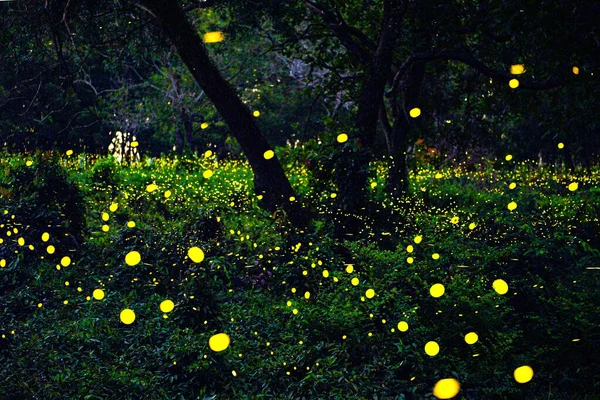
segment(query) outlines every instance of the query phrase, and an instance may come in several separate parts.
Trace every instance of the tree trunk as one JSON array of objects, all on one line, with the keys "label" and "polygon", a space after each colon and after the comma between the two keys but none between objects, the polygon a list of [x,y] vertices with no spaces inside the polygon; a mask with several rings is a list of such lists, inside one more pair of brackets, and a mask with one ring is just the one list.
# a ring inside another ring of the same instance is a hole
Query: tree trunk
[{"label": "tree trunk", "polygon": [[250,111],[242,102],[236,92],[222,76],[217,68],[210,59],[201,39],[186,18],[184,13],[176,0],[141,0],[141,4],[155,16],[177,50],[179,55],[199,85],[228,125],[232,135],[239,143],[254,173],[254,189],[257,194],[263,196],[261,205],[271,211],[280,208],[285,210],[290,220],[295,226],[304,227],[308,222],[308,214],[298,201],[290,201],[295,195],[279,161],[276,157],[266,160],[263,155],[271,147],[263,135]]},{"label": "tree trunk", "polygon": [[395,0],[387,0],[384,4],[384,11],[381,34],[379,40],[378,46],[367,69],[367,75],[362,90],[356,119],[357,131],[357,144],[349,156],[342,155],[341,162],[336,167],[338,185],[340,189],[339,203],[343,216],[339,220],[338,235],[342,233],[355,235],[363,225],[360,216],[367,203],[366,186],[368,175],[368,164],[373,158],[374,147],[379,116],[386,84],[391,77],[391,68],[396,41],[400,33],[402,6]]}]

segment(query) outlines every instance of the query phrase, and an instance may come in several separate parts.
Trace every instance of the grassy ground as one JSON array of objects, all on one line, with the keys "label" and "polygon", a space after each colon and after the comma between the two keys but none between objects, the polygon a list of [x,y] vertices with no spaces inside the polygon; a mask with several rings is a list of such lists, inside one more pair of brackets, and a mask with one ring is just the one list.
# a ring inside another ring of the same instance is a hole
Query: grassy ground
[{"label": "grassy ground", "polygon": [[[313,166],[311,171],[293,152],[281,155],[299,198],[317,217],[307,232],[292,231],[282,215],[267,215],[251,192],[251,173],[245,163],[217,160],[212,156],[150,159],[126,168],[107,159],[84,155],[3,155],[0,161],[0,335],[0,391],[2,398],[93,399],[359,398],[370,399],[431,398],[436,381],[452,377],[462,384],[457,398],[591,398],[600,391],[600,371],[594,367],[600,356],[600,221],[600,170],[565,172],[539,169],[516,161],[495,162],[494,167],[419,168],[411,179],[411,195],[399,203],[385,196],[385,168],[374,164],[370,185],[373,206],[362,236],[354,241],[335,240],[332,225],[336,187]],[[232,341],[227,349],[217,353],[209,348],[210,337],[225,332]],[[527,364],[535,373],[530,383],[516,383],[512,371]],[[193,245],[203,250],[204,260],[196,264],[187,255]],[[122,309],[134,310],[135,322],[125,325],[119,318]],[[129,266],[124,257],[134,250],[141,254],[141,263]],[[439,353],[431,357],[423,349],[430,340],[439,344]],[[159,307],[164,300],[173,300],[174,309],[166,314]],[[500,279],[508,284],[508,293],[501,295],[495,290]],[[444,295],[432,297],[432,285],[443,284]],[[465,334],[475,331],[478,341],[467,345]],[[92,294],[100,288],[105,296],[97,301]]]}]

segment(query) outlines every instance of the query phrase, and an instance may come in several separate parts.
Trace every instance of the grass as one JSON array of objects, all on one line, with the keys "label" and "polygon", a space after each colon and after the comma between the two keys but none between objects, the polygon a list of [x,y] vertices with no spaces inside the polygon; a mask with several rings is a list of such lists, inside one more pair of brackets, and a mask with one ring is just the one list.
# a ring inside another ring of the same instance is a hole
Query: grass
[{"label": "grass", "polygon": [[[438,170],[420,166],[411,179],[411,195],[400,201],[386,197],[384,166],[373,164],[369,189],[373,205],[372,215],[365,215],[365,231],[355,242],[335,239],[333,232],[335,186],[314,161],[310,169],[302,161],[301,151],[280,150],[280,156],[300,199],[317,217],[307,232],[293,231],[281,215],[270,215],[257,207],[249,166],[239,161],[216,160],[213,156],[149,158],[129,167],[93,155],[5,154],[0,158],[0,238],[0,297],[0,391],[4,398],[144,398],[148,399],[207,398],[431,398],[434,384],[445,377],[459,380],[462,398],[591,398],[600,391],[600,375],[593,365],[600,355],[596,304],[600,303],[600,264],[599,171],[540,170],[528,163],[497,161],[480,169],[462,165]],[[223,331],[232,339],[226,351],[214,352],[208,347],[209,338]],[[525,364],[534,368],[534,378],[526,384],[516,383],[512,371]],[[192,245],[204,250],[205,260],[195,264],[186,255]],[[140,252],[143,262],[132,267],[123,262],[127,253],[134,250]],[[136,321],[126,326],[118,317],[126,307],[135,311]],[[508,282],[508,294],[500,295],[491,286],[497,278]],[[431,358],[423,349],[430,340],[439,343],[440,353]],[[443,297],[432,298],[429,288],[439,282],[446,288]],[[176,303],[173,312],[162,313],[158,305],[167,298]],[[468,332],[476,332],[480,340],[469,346],[463,339]],[[95,288],[104,290],[102,301],[91,297]],[[399,332],[399,321],[408,322],[407,332]],[[66,255],[72,260],[67,267],[60,265]],[[51,234],[48,243],[41,240],[43,232]],[[579,183],[576,191],[567,189],[572,182]]]}]

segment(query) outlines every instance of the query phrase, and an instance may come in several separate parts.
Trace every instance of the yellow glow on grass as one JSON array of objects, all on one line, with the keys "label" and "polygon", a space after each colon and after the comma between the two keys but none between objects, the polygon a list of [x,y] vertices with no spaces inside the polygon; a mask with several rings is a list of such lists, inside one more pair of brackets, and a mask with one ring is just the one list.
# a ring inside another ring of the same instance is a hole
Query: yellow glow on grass
[{"label": "yellow glow on grass", "polygon": [[509,211],[514,211],[517,207],[517,203],[513,201],[514,202],[510,202],[507,207]]},{"label": "yellow glow on grass", "polygon": [[209,345],[210,349],[216,352],[220,352],[228,348],[230,344],[230,338],[227,334],[223,333],[219,333],[212,336],[209,340]]},{"label": "yellow glow on grass", "polygon": [[406,332],[407,331],[409,327],[408,323],[404,321],[400,321],[397,326],[398,330],[402,332]]},{"label": "yellow glow on grass", "polygon": [[373,289],[369,289],[365,292],[365,296],[370,299],[374,297],[375,295],[375,291]]},{"label": "yellow glow on grass", "polygon": [[515,369],[514,374],[514,378],[517,382],[522,384],[528,382],[532,379],[534,374],[533,369],[529,366],[522,366]]},{"label": "yellow glow on grass", "polygon": [[213,171],[209,169],[203,172],[203,177],[206,179],[208,179],[212,177],[213,175]]},{"label": "yellow glow on grass", "polygon": [[101,289],[95,289],[92,295],[94,299],[98,300],[102,300],[105,296],[105,294],[103,290]]},{"label": "yellow glow on grass", "polygon": [[339,143],[343,143],[347,141],[348,139],[348,135],[346,133],[342,133],[337,136],[337,142]]},{"label": "yellow glow on grass", "polygon": [[466,334],[464,339],[467,344],[471,345],[477,342],[478,340],[478,336],[475,332],[471,332]]},{"label": "yellow glow on grass", "polygon": [[120,318],[121,322],[127,325],[132,324],[135,320],[136,316],[134,311],[130,309],[123,309],[120,314]]},{"label": "yellow glow on grass", "polygon": [[510,73],[513,75],[519,75],[524,73],[525,71],[524,64],[514,64],[516,65],[511,65],[510,69]]},{"label": "yellow glow on grass", "polygon": [[165,313],[171,312],[174,308],[174,304],[173,301],[169,300],[165,300],[160,303],[160,310]]},{"label": "yellow glow on grass", "polygon": [[138,264],[141,260],[141,256],[139,252],[135,251],[131,251],[125,256],[125,260],[126,264],[130,266],[134,266]]},{"label": "yellow glow on grass", "polygon": [[114,203],[114,202],[109,206],[109,210],[114,213],[118,208],[118,203]]},{"label": "yellow glow on grass", "polygon": [[573,182],[568,185],[568,190],[571,191],[576,191],[578,188],[578,184],[577,182]]},{"label": "yellow glow on grass", "polygon": [[494,289],[498,294],[503,295],[507,293],[508,291],[508,285],[505,281],[501,279],[498,279],[494,281],[492,285]]},{"label": "yellow glow on grass", "polygon": [[425,350],[426,354],[432,357],[437,355],[439,352],[439,345],[434,341],[428,341],[425,346]]},{"label": "yellow glow on grass", "polygon": [[432,297],[437,298],[441,297],[445,292],[445,289],[443,285],[439,283],[432,285],[430,289],[430,293]]},{"label": "yellow glow on grass", "polygon": [[146,190],[147,192],[151,193],[158,189],[158,186],[156,184],[152,183],[152,184],[147,185]]},{"label": "yellow glow on grass", "polygon": [[359,279],[356,277],[355,277],[351,279],[351,283],[353,286],[357,286],[359,283]]},{"label": "yellow glow on grass", "polygon": [[206,43],[215,43],[220,42],[224,40],[224,36],[223,32],[217,31],[213,31],[215,32],[209,32],[205,33],[203,39],[205,44]]},{"label": "yellow glow on grass", "polygon": [[459,393],[460,389],[460,383],[456,379],[452,378],[445,378],[447,379],[442,379],[437,382],[434,387],[433,392],[434,396],[439,399],[450,399],[454,397]]},{"label": "yellow glow on grass", "polygon": [[207,128],[208,128],[209,124],[210,123],[204,122],[202,124],[201,122],[200,128],[203,130]]},{"label": "yellow glow on grass", "polygon": [[199,263],[203,261],[204,259],[204,252],[199,248],[195,246],[191,247],[188,251],[188,257],[195,263]]}]

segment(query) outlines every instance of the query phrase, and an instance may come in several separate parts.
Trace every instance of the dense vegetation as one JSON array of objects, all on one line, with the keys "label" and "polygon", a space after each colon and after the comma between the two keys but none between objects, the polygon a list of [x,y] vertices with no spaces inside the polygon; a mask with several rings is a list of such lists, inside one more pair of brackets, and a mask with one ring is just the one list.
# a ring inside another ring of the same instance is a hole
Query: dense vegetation
[{"label": "dense vegetation", "polygon": [[[0,389],[3,398],[148,398],[429,398],[438,379],[455,378],[461,383],[461,398],[589,398],[600,391],[600,374],[594,365],[600,356],[597,306],[600,302],[600,197],[598,169],[538,168],[530,163],[508,158],[436,168],[420,163],[411,177],[410,195],[399,202],[384,191],[387,171],[384,163],[370,165],[369,212],[364,214],[364,229],[350,241],[334,238],[336,188],[317,166],[327,162],[327,149],[344,146],[333,139],[326,144],[309,143],[295,149],[276,149],[301,201],[316,216],[305,232],[292,228],[283,214],[270,215],[260,207],[252,189],[252,174],[246,162],[218,159],[210,152],[196,156],[147,158],[131,165],[116,163],[112,157],[67,153],[4,154],[1,159],[0,333]],[[232,341],[227,349],[217,353],[209,348],[210,337],[225,332]],[[523,384],[515,382],[513,371],[524,364],[533,367],[533,380]],[[190,247],[202,248],[205,258],[197,264],[187,255]],[[124,325],[119,316],[124,308],[135,311],[135,322]],[[141,263],[128,266],[124,259],[132,250],[141,253]],[[430,340],[439,343],[439,354],[429,357],[423,348]],[[465,334],[475,331],[479,340],[471,345],[465,343]],[[162,301],[173,300],[174,310],[161,312]],[[501,295],[498,278],[508,283],[508,293]],[[435,293],[434,284],[443,284],[445,294]],[[304,162],[307,154],[312,156],[312,169]]]}]

